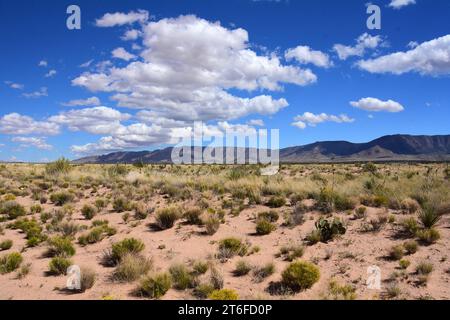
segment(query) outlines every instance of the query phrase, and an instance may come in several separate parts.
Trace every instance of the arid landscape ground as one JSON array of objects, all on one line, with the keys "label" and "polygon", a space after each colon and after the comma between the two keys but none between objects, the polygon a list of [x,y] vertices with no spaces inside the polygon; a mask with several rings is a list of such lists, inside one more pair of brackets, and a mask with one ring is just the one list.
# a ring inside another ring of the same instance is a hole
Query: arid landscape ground
[{"label": "arid landscape ground", "polygon": [[[260,176],[257,166],[94,165],[74,165],[63,160],[50,164],[0,164],[0,299],[295,299],[450,299],[450,170],[448,164],[354,164],[282,165],[280,173],[274,176]],[[66,290],[67,269],[72,263],[81,267],[81,291]],[[381,272],[381,290],[367,287],[367,268],[378,265]]]}]

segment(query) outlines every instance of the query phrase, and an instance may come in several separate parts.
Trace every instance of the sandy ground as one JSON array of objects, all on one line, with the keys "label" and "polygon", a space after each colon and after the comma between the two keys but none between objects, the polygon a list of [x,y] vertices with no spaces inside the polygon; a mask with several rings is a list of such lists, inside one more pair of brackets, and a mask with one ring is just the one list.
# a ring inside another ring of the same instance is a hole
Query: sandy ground
[{"label": "sandy ground", "polygon": [[[225,288],[234,289],[238,292],[241,299],[323,299],[327,297],[329,281],[333,278],[342,284],[350,284],[355,287],[358,299],[383,299],[386,295],[386,290],[392,283],[391,279],[394,272],[400,273],[398,262],[386,259],[387,252],[393,245],[403,243],[405,239],[395,239],[395,224],[389,224],[377,233],[360,233],[362,220],[354,220],[346,213],[334,214],[348,220],[348,230],[345,235],[327,244],[321,243],[311,246],[307,246],[302,260],[314,261],[319,266],[321,274],[320,280],[310,289],[295,295],[281,296],[271,296],[266,290],[270,282],[280,280],[282,270],[290,263],[275,257],[281,246],[291,244],[300,244],[307,233],[314,229],[314,221],[323,214],[316,212],[308,212],[306,221],[303,225],[292,228],[281,226],[283,218],[279,220],[277,230],[266,236],[255,236],[254,214],[269,210],[263,206],[251,206],[236,217],[227,216],[226,221],[213,236],[203,235],[202,227],[186,225],[181,219],[171,230],[155,231],[148,226],[155,219],[152,215],[133,228],[132,222],[124,223],[121,214],[115,213],[109,208],[95,218],[106,219],[118,230],[117,234],[98,243],[83,247],[76,244],[76,254],[72,259],[77,265],[90,267],[97,271],[98,277],[93,288],[83,293],[72,294],[60,289],[65,288],[66,276],[46,276],[50,259],[45,257],[46,246],[43,244],[36,248],[27,248],[24,234],[17,230],[6,229],[0,240],[11,239],[15,242],[12,248],[0,254],[23,250],[24,263],[31,263],[31,272],[23,279],[17,279],[15,272],[0,276],[0,299],[101,299],[106,296],[116,299],[139,299],[132,294],[138,283],[119,283],[111,280],[112,268],[101,266],[100,261],[104,252],[115,242],[128,237],[140,238],[146,246],[143,254],[153,260],[155,271],[166,271],[174,262],[190,263],[198,259],[213,259],[218,247],[217,242],[223,238],[231,236],[240,238],[260,247],[261,251],[244,258],[256,267],[268,262],[274,262],[277,270],[274,274],[260,283],[255,283],[251,275],[236,278],[232,273],[236,263],[242,257],[235,257],[224,263],[214,260],[224,277]],[[411,266],[395,282],[401,291],[399,299],[418,299],[429,297],[436,299],[450,299],[450,235],[448,214],[440,221],[438,229],[442,237],[436,244],[429,246],[421,246],[416,254],[407,257],[411,262]],[[434,269],[425,287],[416,284],[415,266],[422,261],[432,262]],[[369,290],[366,285],[368,267],[373,265],[380,267],[382,274],[382,290]],[[181,291],[171,289],[162,299],[195,299],[191,290]],[[73,219],[76,223],[90,225],[90,221],[86,221],[76,209]],[[385,213],[387,209],[368,208],[368,216],[374,216]],[[19,203],[30,207],[32,201],[28,198],[16,198]],[[78,210],[91,199],[84,199],[74,204]],[[164,199],[153,199],[155,205],[164,206]],[[44,211],[54,207],[50,204],[45,204]],[[397,215],[397,221],[407,216]],[[276,210],[281,213],[287,208],[281,208]]]}]

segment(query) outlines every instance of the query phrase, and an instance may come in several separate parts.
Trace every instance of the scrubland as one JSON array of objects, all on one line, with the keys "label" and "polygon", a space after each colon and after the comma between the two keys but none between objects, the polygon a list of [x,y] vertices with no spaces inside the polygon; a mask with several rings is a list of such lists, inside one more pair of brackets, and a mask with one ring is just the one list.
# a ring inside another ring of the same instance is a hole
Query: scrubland
[{"label": "scrubland", "polygon": [[[450,299],[450,218],[450,168],[448,164],[358,164],[282,165],[280,173],[273,176],[260,176],[258,166],[231,166],[211,165],[191,166],[159,165],[73,165],[63,159],[49,164],[0,164],[0,299],[256,299]],[[67,268],[74,264],[81,267],[81,290],[71,291],[66,288]],[[376,265],[381,269],[381,290],[372,289],[367,286],[367,268]]]}]

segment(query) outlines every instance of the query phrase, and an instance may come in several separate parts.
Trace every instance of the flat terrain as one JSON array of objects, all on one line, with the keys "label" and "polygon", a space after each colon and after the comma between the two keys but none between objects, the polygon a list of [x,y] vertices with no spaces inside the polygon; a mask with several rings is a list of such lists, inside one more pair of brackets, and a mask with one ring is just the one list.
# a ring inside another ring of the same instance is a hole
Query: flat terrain
[{"label": "flat terrain", "polygon": [[[70,165],[62,163],[46,165],[11,164],[0,165],[0,248],[0,260],[0,299],[140,299],[151,298],[140,285],[144,281],[165,274],[171,279],[168,290],[164,290],[161,299],[192,299],[213,298],[212,293],[222,288],[229,289],[241,299],[450,299],[450,171],[447,164],[397,164],[283,165],[279,174],[271,177],[261,177],[257,166],[91,165]],[[56,258],[66,259],[95,275],[95,283],[89,285],[84,292],[72,292],[65,289],[67,277],[64,267],[60,273],[50,266]],[[321,276],[303,287],[293,286],[282,273],[291,263],[307,262],[319,270]],[[129,237],[141,241],[141,248],[111,262],[111,247]],[[369,289],[366,284],[369,266],[378,266],[381,271],[381,290]],[[314,224],[321,219],[342,226],[329,234]],[[22,261],[8,267],[5,258],[15,252],[21,253]],[[223,243],[228,237],[240,243],[237,251]],[[138,268],[144,264],[149,268]]]}]

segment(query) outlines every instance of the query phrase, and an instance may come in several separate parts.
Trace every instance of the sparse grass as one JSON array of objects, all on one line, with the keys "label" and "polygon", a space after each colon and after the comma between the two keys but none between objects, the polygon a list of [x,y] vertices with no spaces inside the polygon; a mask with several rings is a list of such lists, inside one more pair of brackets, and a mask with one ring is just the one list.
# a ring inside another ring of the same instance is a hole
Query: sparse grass
[{"label": "sparse grass", "polygon": [[172,228],[177,220],[180,218],[180,208],[176,206],[171,206],[173,207],[169,207],[161,209],[156,212],[156,223],[158,227],[162,230],[164,230]]},{"label": "sparse grass", "polygon": [[282,246],[278,255],[284,260],[287,261],[292,262],[292,261],[302,257],[304,253],[305,249],[302,245],[290,245],[288,246]]},{"label": "sparse grass", "polygon": [[255,282],[261,282],[268,277],[274,274],[276,270],[275,264],[272,262],[271,262],[264,264],[265,265],[255,267],[253,271],[253,278]]},{"label": "sparse grass", "polygon": [[401,259],[399,262],[399,267],[402,269],[406,269],[410,266],[411,262],[409,260],[405,259]]},{"label": "sparse grass", "polygon": [[172,285],[171,275],[167,273],[161,273],[154,275],[145,277],[141,282],[137,290],[138,294],[143,295],[141,296],[148,297],[154,299],[158,299],[165,295]]},{"label": "sparse grass", "polygon": [[188,269],[184,264],[174,264],[169,268],[169,272],[172,278],[173,285],[175,289],[181,290],[185,290],[194,286],[194,278],[191,273]]},{"label": "sparse grass", "polygon": [[12,246],[13,245],[13,241],[8,239],[9,240],[5,240],[1,242],[0,243],[0,250],[3,251],[9,250]]},{"label": "sparse grass", "polygon": [[329,289],[328,287],[330,297],[334,300],[355,300],[357,297],[355,288],[349,284],[343,285],[339,283],[334,279],[332,279],[329,284]]},{"label": "sparse grass", "polygon": [[63,190],[63,191],[56,192],[51,194],[50,196],[50,200],[57,206],[63,206],[63,205],[73,201],[74,200],[74,196],[72,193]]},{"label": "sparse grass", "polygon": [[12,272],[19,268],[22,262],[23,262],[23,258],[21,254],[17,252],[13,252],[11,253],[0,257],[0,274],[4,274]]},{"label": "sparse grass", "polygon": [[109,263],[114,265],[119,263],[124,256],[128,254],[138,254],[144,250],[145,246],[143,242],[137,239],[133,238],[127,238],[119,242],[113,244],[110,251],[106,253],[105,258]]},{"label": "sparse grass", "polygon": [[221,221],[221,219],[215,215],[210,215],[204,222],[205,227],[205,231],[208,235],[212,235],[216,233],[220,227]]},{"label": "sparse grass", "polygon": [[96,216],[97,212],[97,208],[91,205],[84,205],[81,210],[82,215],[83,215],[86,220],[90,220],[94,218]]},{"label": "sparse grass", "polygon": [[91,269],[86,267],[82,267],[81,270],[81,279],[80,277],[81,292],[85,292],[87,290],[91,289],[94,285],[96,281],[97,276],[94,270]]},{"label": "sparse grass", "polygon": [[201,208],[189,208],[183,215],[183,216],[189,224],[194,225],[201,225],[203,222],[201,218],[203,211]]},{"label": "sparse grass", "polygon": [[407,254],[411,255],[417,252],[418,249],[418,245],[416,241],[412,240],[410,241],[406,241],[403,245],[407,253]]},{"label": "sparse grass", "polygon": [[5,215],[7,216],[9,220],[13,220],[19,217],[26,215],[26,211],[24,207],[18,203],[12,200],[11,201],[3,202],[5,203],[0,202],[0,215]]},{"label": "sparse grass", "polygon": [[403,258],[405,251],[405,247],[404,249],[403,245],[396,245],[391,248],[390,249],[388,254],[391,259],[395,260],[399,260]]},{"label": "sparse grass", "polygon": [[249,248],[247,244],[243,243],[241,239],[235,238],[228,238],[221,240],[219,243],[219,259],[227,259],[232,257],[236,255],[243,256],[247,254]]},{"label": "sparse grass", "polygon": [[438,230],[433,228],[429,229],[419,230],[416,234],[416,235],[421,242],[427,245],[429,245],[433,244],[438,241],[441,237],[441,236]]},{"label": "sparse grass", "polygon": [[113,274],[113,278],[118,281],[126,282],[130,282],[134,281],[138,279],[142,276],[147,274],[151,270],[152,266],[152,262],[145,258],[140,255],[133,253],[125,253],[121,258]]},{"label": "sparse grass", "polygon": [[236,266],[233,272],[234,275],[238,277],[244,276],[248,274],[252,269],[252,267],[248,262],[244,260],[241,260],[236,263]]}]

